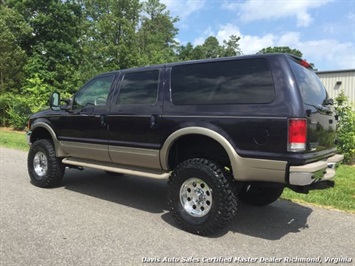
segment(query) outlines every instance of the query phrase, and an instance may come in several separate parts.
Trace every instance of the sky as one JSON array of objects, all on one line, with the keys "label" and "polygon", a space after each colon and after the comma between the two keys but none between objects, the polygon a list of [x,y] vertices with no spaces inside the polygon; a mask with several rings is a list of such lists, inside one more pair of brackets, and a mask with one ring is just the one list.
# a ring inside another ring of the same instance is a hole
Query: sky
[{"label": "sky", "polygon": [[277,46],[288,46],[292,49],[299,49],[303,54],[303,58],[314,64],[319,71],[347,69],[355,69],[355,0],[219,0],[161,0],[167,7],[172,17],[178,16],[180,20],[174,25],[180,30],[177,39],[183,46],[190,42],[194,45],[202,44],[207,37],[214,35],[222,45],[224,40],[228,40],[230,35],[236,35],[241,38],[239,42],[242,54],[255,54],[263,48]]}]

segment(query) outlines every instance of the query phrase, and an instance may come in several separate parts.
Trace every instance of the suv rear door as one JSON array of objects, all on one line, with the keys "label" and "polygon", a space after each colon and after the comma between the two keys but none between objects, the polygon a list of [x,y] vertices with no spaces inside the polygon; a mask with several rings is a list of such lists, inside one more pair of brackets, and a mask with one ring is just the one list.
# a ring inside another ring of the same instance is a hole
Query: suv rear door
[{"label": "suv rear door", "polygon": [[161,144],[161,128],[162,98],[161,89],[163,86],[164,67],[159,68],[132,69],[123,71],[120,80],[118,94],[113,97],[110,113],[107,118],[109,129],[109,152],[112,162],[123,165],[135,165],[150,168],[160,169],[159,151]]}]

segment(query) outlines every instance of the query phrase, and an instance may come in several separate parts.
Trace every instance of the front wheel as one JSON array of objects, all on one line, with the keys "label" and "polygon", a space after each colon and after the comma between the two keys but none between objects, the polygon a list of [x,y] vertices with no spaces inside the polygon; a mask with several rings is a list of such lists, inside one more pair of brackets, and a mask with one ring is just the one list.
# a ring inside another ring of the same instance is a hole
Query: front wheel
[{"label": "front wheel", "polygon": [[232,186],[232,182],[220,167],[213,162],[205,159],[195,158],[183,162],[177,166],[169,180],[168,185],[169,185],[168,200],[170,211],[178,225],[183,229],[194,234],[207,235],[214,233],[224,227],[234,216],[236,212],[237,202]]},{"label": "front wheel", "polygon": [[238,195],[239,200],[244,203],[251,205],[258,206],[265,206],[270,204],[276,201],[281,195],[283,193],[284,187],[283,185],[274,184],[274,185],[269,184],[253,183],[254,184],[245,185],[242,187]]},{"label": "front wheel", "polygon": [[46,139],[42,139],[36,141],[32,144],[28,154],[28,161],[27,159],[28,171],[31,179],[31,183],[36,186],[45,188],[54,187],[60,184],[62,180],[65,171],[65,167],[60,160],[60,159],[55,156],[55,150],[53,146],[52,142]]}]

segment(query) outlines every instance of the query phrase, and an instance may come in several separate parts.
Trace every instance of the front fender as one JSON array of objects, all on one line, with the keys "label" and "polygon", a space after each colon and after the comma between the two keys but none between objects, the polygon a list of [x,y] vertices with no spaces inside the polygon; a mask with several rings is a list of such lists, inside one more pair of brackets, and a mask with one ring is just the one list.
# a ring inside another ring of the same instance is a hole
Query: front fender
[{"label": "front fender", "polygon": [[64,157],[67,155],[66,154],[61,147],[60,142],[57,138],[56,134],[52,127],[47,123],[43,121],[37,121],[39,122],[34,122],[31,127],[29,137],[29,143],[33,143],[34,140],[42,138],[48,134],[44,134],[44,130],[49,134],[54,145],[57,158],[58,157]]}]

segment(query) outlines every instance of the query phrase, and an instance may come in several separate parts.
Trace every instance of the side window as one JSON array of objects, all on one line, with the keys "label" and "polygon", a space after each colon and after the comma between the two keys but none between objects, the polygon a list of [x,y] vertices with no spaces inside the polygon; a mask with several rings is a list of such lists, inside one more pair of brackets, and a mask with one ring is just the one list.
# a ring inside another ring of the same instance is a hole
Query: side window
[{"label": "side window", "polygon": [[323,105],[324,101],[329,98],[326,90],[321,82],[314,72],[300,65],[292,60],[290,60],[290,63],[296,78],[304,103],[310,105],[316,106],[319,105]]},{"label": "side window", "polygon": [[148,104],[152,104],[156,103],[157,97],[158,88],[159,80],[159,70],[150,70],[146,71],[126,73],[120,86],[119,95],[117,99],[117,105],[125,105]]},{"label": "side window", "polygon": [[171,94],[173,103],[177,105],[200,104],[227,104],[250,103],[267,103],[272,102],[275,96],[272,76],[267,61],[263,59],[246,59],[242,60],[233,60],[194,64],[176,66],[172,68],[171,81]]},{"label": "side window", "polygon": [[77,110],[81,110],[87,107],[93,107],[104,108],[106,105],[106,100],[109,93],[112,82],[114,78],[114,75],[107,75],[109,76],[104,76],[96,78],[87,83],[75,96],[73,105],[73,109]]}]

